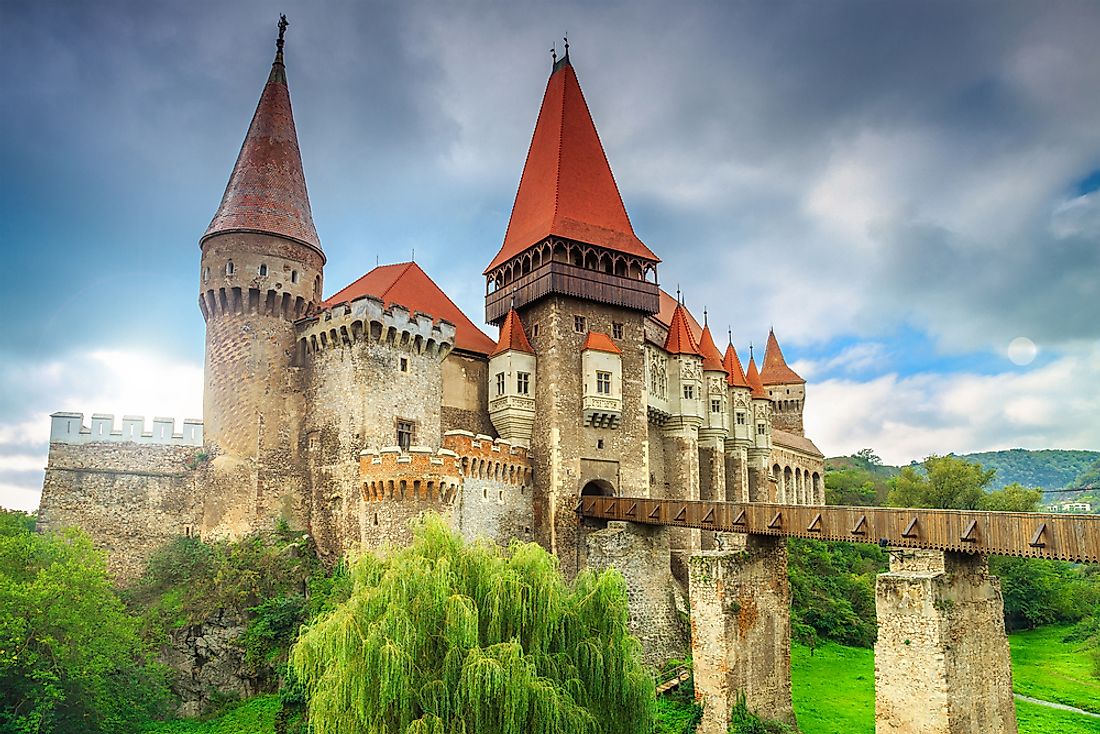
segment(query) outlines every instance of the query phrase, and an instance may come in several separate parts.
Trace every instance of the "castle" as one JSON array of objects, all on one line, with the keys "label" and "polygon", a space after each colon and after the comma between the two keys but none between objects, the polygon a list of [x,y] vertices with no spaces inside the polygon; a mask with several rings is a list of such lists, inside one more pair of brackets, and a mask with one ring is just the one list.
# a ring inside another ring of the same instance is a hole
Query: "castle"
[{"label": "castle", "polygon": [[[634,232],[567,52],[553,63],[503,245],[485,269],[485,321],[500,328],[496,342],[474,325],[414,261],[378,267],[324,299],[325,254],[312,219],[287,82],[281,28],[276,56],[220,205],[200,241],[198,305],[206,325],[203,421],[185,421],[179,434],[172,419],[125,417],[117,427],[112,416],[54,413],[38,526],[81,526],[108,552],[111,571],[123,582],[136,576],[152,549],[175,536],[234,537],[271,528],[280,520],[309,531],[325,558],[406,540],[409,520],[428,510],[440,511],[467,537],[535,540],[556,554],[569,575],[610,551],[589,541],[575,510],[581,495],[636,496],[823,504],[823,456],[803,433],[804,381],[787,365],[773,332],[760,367],[751,355],[746,370],[732,342],[720,352],[710,327],[657,285],[658,257]],[[714,546],[714,532],[674,528],[637,573],[684,579],[691,551]]]}]

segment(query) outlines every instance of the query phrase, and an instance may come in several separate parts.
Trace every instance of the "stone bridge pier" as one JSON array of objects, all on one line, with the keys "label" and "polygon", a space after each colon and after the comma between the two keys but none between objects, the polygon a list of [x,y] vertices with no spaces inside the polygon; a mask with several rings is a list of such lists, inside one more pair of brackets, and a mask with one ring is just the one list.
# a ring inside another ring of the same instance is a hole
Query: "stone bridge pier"
[{"label": "stone bridge pier", "polygon": [[[1017,734],[1008,647],[999,580],[991,576],[984,556],[936,551],[893,550],[890,571],[877,577],[876,600],[879,634],[875,650],[876,734]],[[790,666],[790,599],[785,538],[769,536],[721,534],[722,541],[735,536],[742,546],[693,555],[690,565],[691,632],[696,697],[705,709],[699,734],[726,734],[731,708],[742,693],[751,712],[796,726],[791,695]]]},{"label": "stone bridge pier", "polygon": [[1008,643],[1003,620],[1003,601],[999,579],[990,575],[985,556],[939,551],[894,549],[890,554],[890,572],[879,575],[876,585],[876,608],[879,631],[875,648],[876,734],[1017,734]]}]

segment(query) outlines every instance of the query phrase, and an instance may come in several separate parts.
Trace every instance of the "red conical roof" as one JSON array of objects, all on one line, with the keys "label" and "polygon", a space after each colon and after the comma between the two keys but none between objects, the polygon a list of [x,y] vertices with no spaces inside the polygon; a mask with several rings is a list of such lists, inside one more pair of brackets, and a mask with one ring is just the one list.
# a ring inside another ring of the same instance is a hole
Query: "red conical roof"
[{"label": "red conical roof", "polygon": [[526,335],[520,316],[514,308],[509,310],[500,329],[500,334],[495,348],[489,357],[492,357],[509,350],[513,350],[533,354],[535,352]]},{"label": "red conical roof", "polygon": [[724,356],[723,363],[728,375],[727,383],[734,387],[751,388],[747,380],[734,346],[731,342],[728,346]]},{"label": "red conical roof", "polygon": [[480,354],[489,354],[494,348],[494,341],[477,327],[415,262],[407,262],[376,267],[320,304],[323,309],[371,295],[383,301],[386,307],[395,303],[411,311],[425,313],[437,320],[446,320],[455,326],[455,348]]},{"label": "red conical roof", "polygon": [[582,350],[588,350],[601,351],[616,354],[622,354],[621,350],[611,339],[607,334],[600,332],[589,332],[583,345]]},{"label": "red conical roof", "polygon": [[761,377],[763,384],[768,385],[799,383],[804,384],[805,380],[792,370],[786,363],[773,330],[769,334],[762,366]]},{"label": "red conical roof", "polygon": [[727,372],[723,364],[721,353],[718,351],[708,326],[705,323],[699,343],[699,351],[703,358],[703,371],[717,371],[725,373]]},{"label": "red conical roof", "polygon": [[660,259],[635,235],[573,68],[567,54],[554,68],[547,85],[502,248],[486,269],[487,273],[548,236],[555,235],[655,261]]},{"label": "red conical roof", "polygon": [[769,399],[769,395],[765,389],[756,365],[754,358],[750,357],[749,365],[746,377],[746,381],[751,389],[753,398]]},{"label": "red conical roof", "polygon": [[282,236],[309,246],[324,257],[312,218],[283,61],[280,37],[280,46],[218,210],[200,242],[214,235],[229,232],[258,232]]},{"label": "red conical roof", "polygon": [[702,356],[691,332],[686,311],[682,304],[678,304],[673,313],[664,349],[671,354],[688,354],[698,356]]}]

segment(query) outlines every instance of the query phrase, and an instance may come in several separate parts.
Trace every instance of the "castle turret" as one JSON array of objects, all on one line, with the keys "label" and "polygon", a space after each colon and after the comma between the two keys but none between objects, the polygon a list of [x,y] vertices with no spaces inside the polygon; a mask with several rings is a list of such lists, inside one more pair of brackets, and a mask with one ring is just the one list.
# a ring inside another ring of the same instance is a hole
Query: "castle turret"
[{"label": "castle turret", "polygon": [[492,422],[500,436],[514,445],[526,447],[530,445],[535,416],[535,387],[537,360],[535,353],[528,339],[518,313],[513,308],[508,313],[501,327],[498,343],[489,360],[489,409]]},{"label": "castle turret", "polygon": [[803,413],[805,397],[805,381],[787,365],[773,330],[769,334],[761,371],[760,378],[773,403],[775,428],[800,436],[804,436]]},{"label": "castle turret", "polygon": [[752,418],[752,445],[747,451],[749,462],[749,501],[760,502],[778,501],[775,492],[774,483],[768,481],[769,469],[767,462],[771,452],[772,425],[771,420],[771,400],[762,382],[750,345],[750,360],[745,379],[751,390]]},{"label": "castle turret", "polygon": [[294,320],[311,312],[321,299],[324,257],[312,219],[283,60],[284,31],[287,25],[284,16],[280,21],[276,56],[218,210],[201,240],[200,305],[207,326],[204,395],[204,439],[215,458],[212,470],[226,485],[211,493],[204,532],[236,534],[267,523],[273,514],[295,514],[296,481],[292,475],[298,448],[297,430],[301,395],[292,383],[291,362],[295,344]]},{"label": "castle turret", "polygon": [[732,341],[732,332],[723,359],[723,365],[728,373],[727,381],[730,409],[730,429],[726,443],[727,469],[727,499],[731,501],[748,502],[748,449],[753,446],[754,436],[752,394],[752,388],[748,383],[738,355]]}]

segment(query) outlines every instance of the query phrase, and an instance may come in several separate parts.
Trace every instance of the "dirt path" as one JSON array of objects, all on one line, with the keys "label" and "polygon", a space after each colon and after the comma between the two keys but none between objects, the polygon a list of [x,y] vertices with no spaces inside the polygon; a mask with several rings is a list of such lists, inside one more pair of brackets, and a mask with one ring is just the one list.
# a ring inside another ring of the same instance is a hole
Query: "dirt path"
[{"label": "dirt path", "polygon": [[1016,699],[1050,708],[1067,711],[1086,716],[1096,718],[1100,718],[1100,713],[1091,712],[1078,708],[1067,705],[1035,698],[1016,693],[1013,695]]}]

